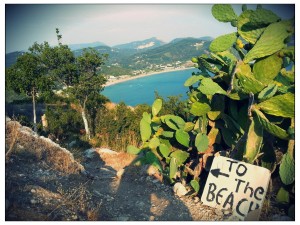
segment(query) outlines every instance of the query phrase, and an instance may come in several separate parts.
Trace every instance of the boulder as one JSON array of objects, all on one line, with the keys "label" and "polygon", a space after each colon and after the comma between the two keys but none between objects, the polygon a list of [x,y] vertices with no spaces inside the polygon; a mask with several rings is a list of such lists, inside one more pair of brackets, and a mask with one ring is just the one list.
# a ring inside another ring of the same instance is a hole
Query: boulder
[{"label": "boulder", "polygon": [[187,194],[188,192],[185,187],[184,185],[179,182],[175,183],[175,184],[173,188],[174,193],[178,196],[181,197]]}]

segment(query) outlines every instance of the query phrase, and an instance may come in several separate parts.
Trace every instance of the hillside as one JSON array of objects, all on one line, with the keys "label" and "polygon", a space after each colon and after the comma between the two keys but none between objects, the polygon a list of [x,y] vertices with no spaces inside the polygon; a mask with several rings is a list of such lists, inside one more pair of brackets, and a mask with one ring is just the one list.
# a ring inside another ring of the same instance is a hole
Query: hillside
[{"label": "hillside", "polygon": [[[185,195],[174,186],[175,196],[172,187],[159,181],[160,177],[157,170],[150,166],[136,166],[134,162],[135,156],[124,153],[120,153],[107,149],[99,149],[77,150],[77,156],[75,160],[72,153],[75,149],[65,149],[47,138],[38,135],[27,127],[23,127],[17,122],[6,118],[5,148],[6,152],[5,177],[5,221],[138,221],[201,221],[235,220],[236,218],[231,216],[230,210],[223,211],[203,205],[197,196],[191,195],[185,191]],[[260,220],[286,220],[291,219],[272,204],[263,209]]]},{"label": "hillside", "polygon": [[152,38],[140,41],[136,41],[124,44],[117,45],[113,46],[114,48],[121,49],[134,49],[138,51],[142,51],[147,50],[161,46],[165,44],[165,42],[161,41],[154,37],[152,37]]},{"label": "hillside", "polygon": [[5,54],[5,66],[6,68],[9,67],[15,63],[16,63],[18,57],[22,55],[25,52],[23,51],[15,51],[17,52],[13,52]]},{"label": "hillside", "polygon": [[[76,50],[74,50],[75,57],[81,55],[83,49],[78,47],[92,47],[101,53],[109,54],[109,58],[102,72],[112,75],[121,75],[118,73],[122,73],[122,69],[127,69],[122,74],[132,74],[134,70],[142,70],[149,69],[147,70],[159,69],[168,65],[166,64],[173,64],[177,66],[181,65],[188,61],[193,57],[202,54],[208,47],[210,42],[206,36],[202,38],[177,38],[167,44],[155,38],[148,39],[115,46],[113,47],[107,46],[99,42],[87,44],[81,44],[69,46]],[[17,58],[23,52],[14,52],[12,53],[6,54],[6,67],[8,67],[15,63]],[[93,46],[97,44],[100,46]]]},{"label": "hillside", "polygon": [[72,44],[68,45],[69,47],[72,51],[80,49],[92,47],[93,48],[99,46],[108,46],[102,42],[94,42],[92,43],[88,43]]},{"label": "hillside", "polygon": [[140,68],[147,67],[152,64],[158,65],[173,64],[182,64],[182,63],[190,60],[193,56],[201,55],[204,51],[208,49],[210,42],[199,39],[193,38],[186,38],[171,42],[162,46],[155,48],[139,53],[138,53],[127,59],[127,61],[123,61],[124,66],[126,64],[133,68]]}]

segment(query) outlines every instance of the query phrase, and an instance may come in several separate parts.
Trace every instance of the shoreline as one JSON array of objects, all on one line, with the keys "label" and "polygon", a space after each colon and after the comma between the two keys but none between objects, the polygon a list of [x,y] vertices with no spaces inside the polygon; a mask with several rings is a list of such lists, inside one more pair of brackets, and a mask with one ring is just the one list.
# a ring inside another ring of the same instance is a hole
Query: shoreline
[{"label": "shoreline", "polygon": [[191,69],[196,68],[194,67],[188,67],[184,68],[180,68],[163,70],[164,71],[153,72],[145,73],[135,76],[131,76],[126,78],[115,80],[116,81],[107,82],[103,87],[113,86],[114,85],[128,81],[137,79],[145,77],[154,75],[168,72],[179,71]]}]

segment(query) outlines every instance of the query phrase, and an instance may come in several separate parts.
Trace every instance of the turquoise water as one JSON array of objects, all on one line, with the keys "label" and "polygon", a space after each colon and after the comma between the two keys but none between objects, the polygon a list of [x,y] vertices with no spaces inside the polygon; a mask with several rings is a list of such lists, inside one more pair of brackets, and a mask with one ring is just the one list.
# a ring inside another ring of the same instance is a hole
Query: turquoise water
[{"label": "turquoise water", "polygon": [[131,106],[136,106],[136,105],[145,103],[150,105],[153,103],[155,96],[155,91],[165,98],[171,96],[182,94],[182,100],[187,98],[186,92],[188,91],[188,88],[183,85],[186,80],[192,75],[192,72],[196,72],[200,70],[196,69],[188,69],[186,70],[167,72],[158,74],[127,81],[122,83],[106,87],[102,93],[104,95],[109,98],[112,102],[117,103],[122,101]]}]

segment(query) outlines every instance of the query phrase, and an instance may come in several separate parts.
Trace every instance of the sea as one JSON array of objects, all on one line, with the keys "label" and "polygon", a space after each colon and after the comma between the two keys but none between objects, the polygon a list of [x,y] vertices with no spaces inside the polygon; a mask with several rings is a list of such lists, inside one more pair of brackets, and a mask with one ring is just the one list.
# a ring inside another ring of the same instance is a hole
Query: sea
[{"label": "sea", "polygon": [[157,74],[149,76],[139,78],[132,80],[127,81],[106,87],[102,93],[104,95],[109,98],[111,102],[117,103],[124,102],[126,105],[135,106],[139,104],[146,104],[151,105],[155,99],[155,91],[161,96],[165,98],[169,96],[177,96],[181,95],[181,99],[183,100],[187,99],[187,94],[188,88],[184,86],[184,82],[191,76],[193,72],[199,72],[199,70],[195,68],[183,70],[178,71],[164,72]]}]

